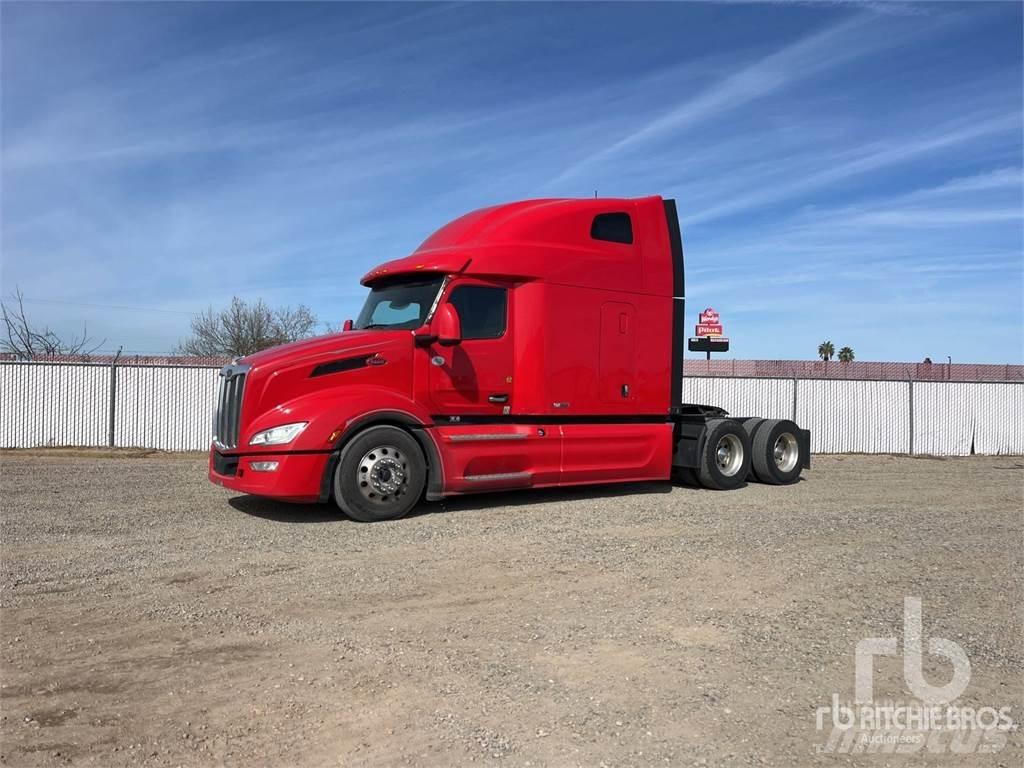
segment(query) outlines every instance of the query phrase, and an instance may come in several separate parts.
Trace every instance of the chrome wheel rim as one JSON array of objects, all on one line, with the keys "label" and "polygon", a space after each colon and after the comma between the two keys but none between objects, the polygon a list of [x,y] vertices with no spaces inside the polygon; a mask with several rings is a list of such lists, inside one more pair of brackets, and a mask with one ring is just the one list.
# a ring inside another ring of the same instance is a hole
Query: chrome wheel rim
[{"label": "chrome wheel rim", "polygon": [[799,457],[799,447],[795,436],[791,433],[786,432],[780,435],[775,442],[773,452],[775,463],[779,470],[785,473],[791,472],[796,465]]},{"label": "chrome wheel rim", "polygon": [[356,478],[357,486],[365,499],[375,504],[386,504],[404,495],[408,487],[408,476],[407,459],[398,448],[392,445],[377,446],[363,455],[356,469]]},{"label": "chrome wheel rim", "polygon": [[737,474],[743,462],[743,446],[737,435],[727,434],[720,438],[716,447],[716,462],[722,474],[728,477]]}]

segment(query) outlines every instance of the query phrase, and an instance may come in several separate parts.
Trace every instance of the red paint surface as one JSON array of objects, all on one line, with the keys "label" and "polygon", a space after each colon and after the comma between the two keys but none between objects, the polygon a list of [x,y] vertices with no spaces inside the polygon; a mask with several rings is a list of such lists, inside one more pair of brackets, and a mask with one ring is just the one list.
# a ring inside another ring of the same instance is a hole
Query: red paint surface
[{"label": "red paint surface", "polygon": [[[441,453],[445,494],[500,488],[669,478],[671,459],[671,427],[668,423],[616,424],[595,423],[602,418],[667,417],[670,405],[673,276],[670,244],[661,197],[639,199],[534,200],[499,206],[467,214],[436,231],[410,256],[381,265],[363,277],[364,284],[399,275],[439,273],[450,276],[441,303],[458,286],[469,282],[509,288],[506,333],[498,339],[464,340],[456,346],[418,345],[411,331],[372,330],[344,332],[266,350],[241,361],[251,365],[245,387],[238,452],[287,458],[272,479],[247,471],[239,478],[210,478],[239,491],[269,496],[316,499],[328,453],[364,425],[377,422],[421,425],[430,430]],[[628,211],[633,223],[633,244],[598,241],[589,236],[595,214]],[[304,432],[289,446],[250,447],[247,442],[256,431],[294,421],[310,422]],[[309,375],[317,365],[357,356],[375,360],[375,364],[315,377]],[[525,435],[511,440],[452,441],[455,431],[485,434],[497,430]],[[521,423],[479,425],[434,423],[438,417],[513,419]],[[472,481],[466,477],[515,474],[512,480]],[[491,395],[508,395],[507,403],[490,403]],[[529,419],[566,420],[572,423],[532,423]],[[340,429],[341,441],[328,441]]]},{"label": "red paint surface", "polygon": [[[211,481],[226,488],[248,494],[271,497],[297,502],[315,502],[319,496],[320,483],[327,460],[327,454],[270,453],[250,458],[242,458],[240,462],[240,474],[232,477],[219,475],[213,470],[212,451],[209,465],[209,477]],[[279,462],[278,470],[271,472],[257,472],[250,469],[249,464],[251,460]]]}]

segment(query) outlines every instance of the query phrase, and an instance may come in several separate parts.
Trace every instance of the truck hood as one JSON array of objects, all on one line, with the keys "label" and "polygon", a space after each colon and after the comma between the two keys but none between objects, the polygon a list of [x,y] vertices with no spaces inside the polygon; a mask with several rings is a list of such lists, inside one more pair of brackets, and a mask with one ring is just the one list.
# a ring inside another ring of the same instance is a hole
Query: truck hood
[{"label": "truck hood", "polygon": [[[295,420],[315,420],[316,413],[334,413],[329,409],[346,400],[346,394],[373,389],[379,400],[390,394],[405,400],[411,400],[413,377],[413,338],[410,330],[383,330],[373,329],[332,334],[274,347],[241,359],[239,363],[250,366],[245,378],[241,416],[242,426],[240,434],[244,445],[253,431]],[[324,422],[315,434],[305,436],[319,446],[325,443],[329,435],[340,424]]]},{"label": "truck hood", "polygon": [[242,358],[237,362],[255,367],[277,366],[281,364],[290,365],[308,358],[320,357],[325,354],[335,354],[344,355],[357,353],[365,349],[369,353],[375,351],[384,346],[390,346],[394,341],[409,337],[411,331],[403,330],[394,331],[380,330],[355,330],[305,339],[273,347]]}]

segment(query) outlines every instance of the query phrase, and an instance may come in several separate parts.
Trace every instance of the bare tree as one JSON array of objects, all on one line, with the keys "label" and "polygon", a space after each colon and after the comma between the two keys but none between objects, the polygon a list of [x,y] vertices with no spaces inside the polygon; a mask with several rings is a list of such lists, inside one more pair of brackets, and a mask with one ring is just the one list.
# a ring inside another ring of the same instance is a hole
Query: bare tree
[{"label": "bare tree", "polygon": [[14,354],[19,360],[31,360],[49,356],[62,355],[90,355],[105,343],[106,339],[94,344],[88,333],[84,322],[81,335],[68,338],[63,338],[47,326],[40,327],[32,325],[24,310],[24,295],[20,289],[16,287],[10,296],[0,302],[0,311],[4,326],[4,335],[0,340],[0,351]]},{"label": "bare tree", "polygon": [[287,307],[272,309],[261,299],[248,303],[236,296],[225,310],[215,311],[211,306],[207,311],[192,317],[192,336],[179,344],[178,351],[184,354],[200,356],[244,356],[280,344],[311,336],[320,323],[307,306],[301,305],[294,309]]}]

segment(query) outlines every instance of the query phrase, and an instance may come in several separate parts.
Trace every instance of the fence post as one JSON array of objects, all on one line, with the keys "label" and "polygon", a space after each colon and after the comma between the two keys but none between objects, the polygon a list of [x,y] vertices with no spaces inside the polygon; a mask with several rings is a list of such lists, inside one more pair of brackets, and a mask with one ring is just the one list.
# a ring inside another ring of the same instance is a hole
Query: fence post
[{"label": "fence post", "polygon": [[117,379],[117,363],[121,354],[120,346],[117,352],[111,362],[110,371],[109,403],[108,416],[108,447],[115,448],[115,417],[116,401]]},{"label": "fence post", "polygon": [[913,379],[908,380],[909,418],[909,455],[914,455],[914,410],[913,387]]},{"label": "fence post", "polygon": [[797,393],[798,379],[794,377],[792,380],[793,384],[792,412],[792,421],[796,422],[797,416]]},{"label": "fence post", "polygon": [[117,373],[116,365],[111,365],[110,370],[110,376],[108,420],[108,447],[114,447],[115,441],[115,412]]}]

